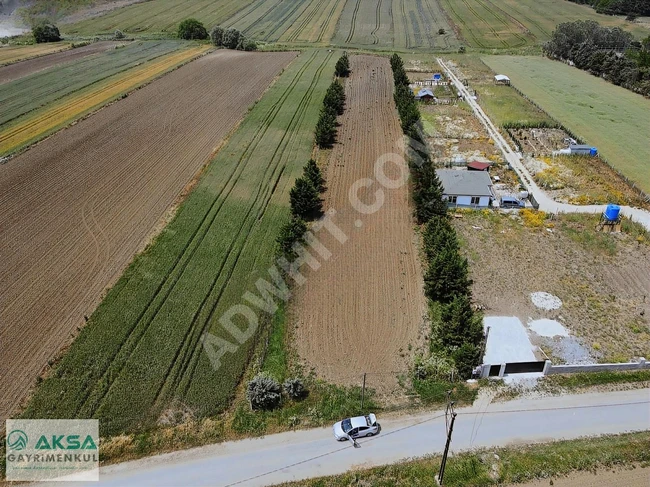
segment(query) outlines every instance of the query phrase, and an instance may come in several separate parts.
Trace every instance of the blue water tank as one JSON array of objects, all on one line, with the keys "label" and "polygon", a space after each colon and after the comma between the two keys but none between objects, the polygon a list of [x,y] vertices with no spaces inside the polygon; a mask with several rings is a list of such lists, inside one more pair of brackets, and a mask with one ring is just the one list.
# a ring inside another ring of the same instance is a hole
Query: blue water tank
[{"label": "blue water tank", "polygon": [[590,150],[590,156],[594,157],[595,156],[598,154],[597,148],[593,147]]},{"label": "blue water tank", "polygon": [[604,213],[605,218],[610,221],[615,221],[619,218],[620,210],[620,206],[613,204],[608,204]]}]

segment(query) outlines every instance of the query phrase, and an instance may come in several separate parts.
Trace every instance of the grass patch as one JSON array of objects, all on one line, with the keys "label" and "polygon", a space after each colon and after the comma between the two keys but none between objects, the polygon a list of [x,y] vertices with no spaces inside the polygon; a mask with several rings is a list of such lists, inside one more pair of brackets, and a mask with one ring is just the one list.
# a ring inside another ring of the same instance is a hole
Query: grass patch
[{"label": "grass patch", "polygon": [[556,124],[545,112],[538,108],[529,101],[523,97],[514,89],[510,86],[498,85],[477,85],[476,90],[479,95],[479,102],[486,111],[494,123],[499,126],[510,124],[518,123],[533,127],[547,124],[551,126]]},{"label": "grass patch", "polygon": [[615,384],[619,384],[650,381],[650,370],[640,370],[638,371],[607,371],[588,373],[581,373],[562,375],[554,375],[545,377],[544,382],[545,385],[560,387],[568,389],[576,389],[601,385]]},{"label": "grass patch", "polygon": [[465,382],[452,383],[444,381],[425,380],[413,379],[413,388],[418,394],[422,403],[426,405],[443,404],[447,404],[447,393],[451,390],[451,400],[455,401],[457,405],[466,404],[471,404],[476,399],[478,392],[478,388],[470,388]]},{"label": "grass patch", "polygon": [[271,330],[265,355],[261,370],[268,373],[281,383],[287,378],[288,359],[287,354],[287,349],[285,341],[286,333],[286,305],[283,301],[279,306],[271,322]]},{"label": "grass patch", "polygon": [[509,56],[491,56],[482,59],[494,70],[507,73],[515,86],[541,107],[552,117],[560,121],[571,131],[587,143],[597,147],[601,155],[615,168],[628,178],[636,182],[646,193],[650,193],[650,167],[647,163],[650,158],[650,147],[647,143],[647,115],[650,111],[650,101],[637,94],[562,63],[539,57]]},{"label": "grass patch", "polygon": [[[506,485],[538,479],[556,478],[574,472],[593,471],[600,468],[619,468],[624,466],[641,464],[643,466],[650,462],[650,437],[647,432],[615,435],[525,446],[494,449],[463,453],[449,458],[444,480],[445,485],[451,487]],[[356,485],[370,485],[374,487],[402,485],[436,486],[435,480],[440,464],[440,457],[424,457],[415,460],[334,476],[281,484],[287,486],[334,487]]]}]

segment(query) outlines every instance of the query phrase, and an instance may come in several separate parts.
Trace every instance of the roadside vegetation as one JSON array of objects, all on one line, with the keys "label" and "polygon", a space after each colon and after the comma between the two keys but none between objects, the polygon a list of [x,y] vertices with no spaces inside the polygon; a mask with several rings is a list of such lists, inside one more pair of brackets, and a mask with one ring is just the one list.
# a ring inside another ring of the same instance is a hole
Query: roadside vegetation
[{"label": "roadside vegetation", "polygon": [[[512,447],[465,452],[449,457],[445,471],[444,484],[450,487],[485,486],[503,486],[535,480],[544,480],[547,485],[553,485],[553,481],[575,472],[595,473],[615,469],[647,467],[650,463],[650,438],[646,432],[627,434]],[[396,464],[351,472],[339,475],[282,484],[283,486],[330,487],[357,485],[387,486],[435,486],[441,460],[440,456],[431,456]]]}]

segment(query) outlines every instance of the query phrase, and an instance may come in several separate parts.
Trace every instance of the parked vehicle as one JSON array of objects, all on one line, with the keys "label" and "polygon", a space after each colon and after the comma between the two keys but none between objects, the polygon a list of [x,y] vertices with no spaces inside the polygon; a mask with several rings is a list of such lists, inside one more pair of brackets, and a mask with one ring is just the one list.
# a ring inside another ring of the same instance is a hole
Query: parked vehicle
[{"label": "parked vehicle", "polygon": [[499,205],[500,208],[525,208],[525,202],[513,196],[504,196],[500,198]]},{"label": "parked vehicle", "polygon": [[335,438],[339,441],[341,441],[363,437],[373,436],[381,431],[381,427],[374,414],[371,413],[365,416],[361,416],[345,419],[332,425]]}]

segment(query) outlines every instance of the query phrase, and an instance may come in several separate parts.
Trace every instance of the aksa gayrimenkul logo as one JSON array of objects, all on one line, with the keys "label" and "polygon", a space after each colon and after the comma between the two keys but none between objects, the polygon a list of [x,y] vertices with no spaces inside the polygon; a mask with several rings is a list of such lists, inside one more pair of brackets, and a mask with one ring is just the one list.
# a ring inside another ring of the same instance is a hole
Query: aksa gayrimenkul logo
[{"label": "aksa gayrimenkul logo", "polygon": [[19,451],[26,449],[28,442],[28,437],[26,433],[21,430],[12,430],[7,437],[7,444],[8,448],[12,450]]}]

